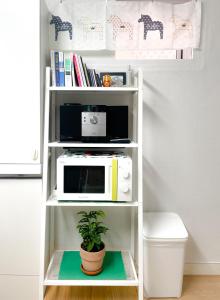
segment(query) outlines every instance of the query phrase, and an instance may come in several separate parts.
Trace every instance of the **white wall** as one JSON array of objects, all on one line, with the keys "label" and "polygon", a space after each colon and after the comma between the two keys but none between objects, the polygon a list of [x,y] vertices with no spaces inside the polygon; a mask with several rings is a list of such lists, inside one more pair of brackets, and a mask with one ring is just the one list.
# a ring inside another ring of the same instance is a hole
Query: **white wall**
[{"label": "white wall", "polygon": [[[125,61],[116,62],[108,57],[100,57],[98,61],[100,68],[111,65],[119,66],[131,64],[142,67],[144,71],[144,196],[145,210],[156,211],[175,211],[181,216],[189,232],[190,237],[187,250],[186,261],[190,263],[201,263],[220,262],[220,220],[219,216],[220,208],[220,186],[219,182],[220,174],[220,139],[219,135],[220,121],[220,103],[219,99],[220,91],[220,69],[219,65],[220,41],[217,28],[220,28],[220,20],[219,16],[220,4],[218,0],[207,1],[203,0],[203,21],[201,50],[196,51],[194,61],[157,61],[139,62]],[[96,57],[88,57],[88,64],[97,61]],[[220,274],[220,266],[216,269]]]},{"label": "white wall", "polygon": [[220,120],[219,116],[220,106],[219,98],[220,92],[220,71],[219,64],[220,40],[216,30],[220,25],[219,11],[220,5],[218,0],[204,2],[204,19],[201,51],[196,54],[195,62],[178,64],[175,68],[169,68],[169,64],[163,65],[163,71],[159,67],[153,71],[145,71],[145,75],[144,128],[144,173],[148,176],[144,177],[145,208],[149,210],[175,211],[181,216],[189,232],[190,236],[186,259],[188,263],[207,262],[220,262],[220,220],[219,216],[220,208],[220,187],[219,183],[220,173],[220,140],[219,136]]}]

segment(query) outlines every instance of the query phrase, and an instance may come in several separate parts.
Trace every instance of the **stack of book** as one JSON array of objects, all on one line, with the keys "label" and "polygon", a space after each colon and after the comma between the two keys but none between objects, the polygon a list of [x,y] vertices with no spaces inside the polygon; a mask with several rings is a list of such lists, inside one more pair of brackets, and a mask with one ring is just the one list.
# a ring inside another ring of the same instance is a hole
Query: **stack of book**
[{"label": "stack of book", "polygon": [[51,50],[51,58],[52,80],[52,85],[60,87],[73,87],[77,86],[82,87],[102,87],[102,83],[100,77],[96,72],[95,69],[88,69],[81,56],[74,53],[64,52]]}]

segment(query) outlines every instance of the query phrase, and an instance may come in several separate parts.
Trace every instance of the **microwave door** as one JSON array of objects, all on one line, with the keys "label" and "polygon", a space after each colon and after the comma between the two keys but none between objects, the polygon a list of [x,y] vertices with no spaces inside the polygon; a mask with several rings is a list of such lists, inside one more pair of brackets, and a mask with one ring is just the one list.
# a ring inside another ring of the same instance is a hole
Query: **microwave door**
[{"label": "microwave door", "polygon": [[89,165],[88,166],[84,165],[69,165],[64,167],[64,194],[66,199],[71,200],[109,200],[109,193],[107,192],[108,188],[106,185],[109,180],[107,175],[106,177],[106,171],[107,167],[104,165],[95,166]]},{"label": "microwave door", "polygon": [[84,194],[86,193],[86,189],[85,187],[87,186],[88,182],[88,170],[87,173],[85,168],[80,168],[79,173],[78,188],[75,192],[76,193],[80,193]]},{"label": "microwave door", "polygon": [[90,189],[88,188],[89,184],[89,174],[88,169],[87,169],[84,175],[84,182],[83,189],[82,193],[85,193]]},{"label": "microwave door", "polygon": [[86,194],[104,194],[105,192],[105,167],[103,166],[88,166],[83,169],[83,175],[81,179],[82,184],[81,193]]}]

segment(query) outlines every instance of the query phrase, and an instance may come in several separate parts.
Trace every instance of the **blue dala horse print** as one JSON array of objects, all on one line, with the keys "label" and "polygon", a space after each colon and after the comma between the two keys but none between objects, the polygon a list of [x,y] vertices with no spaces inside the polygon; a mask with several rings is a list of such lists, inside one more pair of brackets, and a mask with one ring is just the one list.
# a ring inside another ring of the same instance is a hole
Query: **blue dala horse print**
[{"label": "blue dala horse print", "polygon": [[72,24],[69,22],[63,22],[59,16],[56,16],[52,15],[52,20],[50,21],[50,25],[54,24],[55,26],[55,41],[59,40],[58,39],[58,36],[59,32],[64,31],[69,31],[69,37],[71,41],[72,39]]},{"label": "blue dala horse print", "polygon": [[148,15],[141,15],[141,17],[138,21],[139,23],[142,22],[144,23],[144,40],[146,40],[148,31],[157,31],[157,29],[160,33],[160,39],[163,39],[163,35],[164,29],[163,23],[160,21],[152,21],[151,17]]}]

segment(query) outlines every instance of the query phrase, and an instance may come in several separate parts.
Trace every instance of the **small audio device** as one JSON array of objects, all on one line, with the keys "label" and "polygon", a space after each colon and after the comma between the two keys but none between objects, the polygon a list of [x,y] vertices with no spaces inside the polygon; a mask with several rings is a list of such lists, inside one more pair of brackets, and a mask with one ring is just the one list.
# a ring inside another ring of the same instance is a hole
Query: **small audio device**
[{"label": "small audio device", "polygon": [[97,143],[110,142],[120,140],[129,144],[130,140],[128,137],[128,106],[116,106],[94,105],[83,105],[75,103],[66,103],[60,106],[60,141],[81,141],[87,143]]},{"label": "small audio device", "polygon": [[106,142],[107,140],[107,132],[106,128],[107,124],[106,107],[107,106],[101,105],[83,105],[82,107],[81,120],[81,126],[82,130],[81,139],[84,142],[95,142],[93,143],[102,142]]}]

